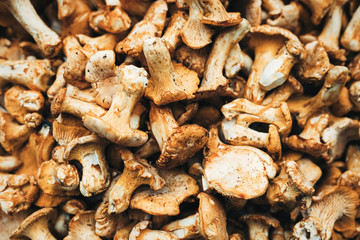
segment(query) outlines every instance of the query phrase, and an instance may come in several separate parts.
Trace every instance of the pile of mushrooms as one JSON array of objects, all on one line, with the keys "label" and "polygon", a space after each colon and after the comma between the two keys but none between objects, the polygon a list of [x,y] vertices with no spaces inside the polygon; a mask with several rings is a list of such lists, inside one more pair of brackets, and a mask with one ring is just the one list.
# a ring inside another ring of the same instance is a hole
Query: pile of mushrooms
[{"label": "pile of mushrooms", "polygon": [[0,233],[7,239],[93,239],[136,240],[147,239],[288,240],[320,239],[325,240],[360,239],[360,2],[356,0],[136,0],[1,0],[0,8]]}]

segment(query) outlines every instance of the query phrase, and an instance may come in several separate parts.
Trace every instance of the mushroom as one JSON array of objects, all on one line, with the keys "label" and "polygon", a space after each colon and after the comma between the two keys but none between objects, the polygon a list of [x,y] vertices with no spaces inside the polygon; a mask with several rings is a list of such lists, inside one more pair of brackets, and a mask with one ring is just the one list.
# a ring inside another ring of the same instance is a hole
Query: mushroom
[{"label": "mushroom", "polygon": [[181,44],[182,43],[180,34],[182,29],[186,23],[187,19],[187,17],[186,13],[182,11],[179,11],[172,15],[169,23],[162,37],[161,38],[163,42],[164,42],[170,53],[172,55],[175,51]]},{"label": "mushroom", "polygon": [[155,37],[160,37],[160,36],[165,25],[166,16],[168,9],[167,5],[165,0],[157,0],[149,7],[142,21],[136,23],[134,27],[124,40],[120,41],[116,46],[115,51],[119,53],[124,53],[132,56],[137,57],[141,54],[145,40]]},{"label": "mushroom", "polygon": [[227,59],[225,63],[224,69],[224,73],[227,78],[231,78],[236,76],[237,73],[241,70],[247,75],[250,73],[252,64],[253,62],[249,55],[242,51],[239,44],[236,44],[231,50]]},{"label": "mushroom", "polygon": [[66,65],[66,61],[59,66],[57,70],[55,79],[51,86],[48,88],[47,93],[49,100],[53,100],[56,95],[60,90],[61,88],[65,87],[66,83],[66,79],[65,81],[63,74],[64,75]]},{"label": "mushroom", "polygon": [[21,147],[29,138],[29,137],[34,130],[32,130],[34,129],[26,126],[27,125],[22,125],[18,123],[7,113],[0,111],[0,128],[1,132],[0,137],[0,143],[3,148],[8,152],[11,153],[15,151]]},{"label": "mushroom", "polygon": [[144,53],[148,66],[151,77],[145,91],[145,96],[153,100],[156,105],[162,105],[181,100],[187,100],[195,98],[194,94],[198,87],[199,81],[197,74],[193,71],[188,69],[179,63],[173,64],[168,50],[164,42],[159,38],[149,38],[144,43]]},{"label": "mushroom", "polygon": [[147,220],[144,220],[135,225],[132,229],[129,235],[129,240],[144,240],[148,239],[161,240],[177,240],[180,238],[178,238],[173,234],[165,231],[157,230],[152,230],[148,229],[149,226],[151,222]]},{"label": "mushroom", "polygon": [[204,192],[198,194],[199,203],[198,212],[190,216],[183,219],[177,220],[165,225],[161,229],[172,233],[180,239],[194,239],[201,236],[206,239],[227,239],[229,238],[228,234],[226,230],[226,215],[224,210],[221,204],[215,197]]},{"label": "mushroom", "polygon": [[201,150],[206,143],[208,136],[207,130],[197,125],[193,124],[179,126],[172,114],[170,108],[166,107],[160,108],[151,102],[151,107],[149,115],[150,123],[152,132],[160,147],[161,153],[160,157],[157,160],[157,166],[169,169],[184,164],[188,158],[192,157],[197,152]]},{"label": "mushroom", "polygon": [[44,103],[44,98],[39,91],[32,90],[28,90],[18,85],[11,88],[5,92],[5,107],[11,116],[15,118],[19,123],[27,125],[29,127],[37,127],[41,123],[43,118],[38,112],[43,107]]},{"label": "mushroom", "polygon": [[113,50],[115,47],[118,41],[118,36],[114,34],[107,33],[96,37],[90,37],[86,35],[82,34],[77,34],[76,36],[79,42],[83,45],[82,49],[86,52],[91,52],[96,53],[96,51],[109,50]]},{"label": "mushroom", "polygon": [[359,32],[360,18],[360,6],[359,6],[353,15],[344,32],[340,40],[342,45],[343,46],[347,49],[351,51],[355,51],[355,52],[360,50],[360,36]]},{"label": "mushroom", "polygon": [[242,215],[238,220],[246,222],[249,228],[249,239],[252,240],[268,240],[269,232],[270,227],[277,229],[281,228],[280,222],[275,218],[274,217],[258,214],[245,214],[247,215]]},{"label": "mushroom", "polygon": [[27,237],[33,240],[39,240],[43,239],[50,240],[57,240],[52,234],[49,229],[49,222],[54,219],[55,219],[56,215],[56,211],[52,208],[43,208],[33,213],[27,217],[15,231],[10,235],[10,239],[17,239],[23,237]]},{"label": "mushroom", "polygon": [[204,9],[203,18],[202,16],[201,22],[206,24],[225,27],[234,26],[239,24],[241,24],[239,23],[245,19],[242,19],[239,12],[229,13],[226,10],[223,4],[222,4],[220,0],[200,0],[201,5]]},{"label": "mushroom", "polygon": [[[261,103],[265,96],[266,90],[265,85],[262,86],[260,85],[261,77],[268,63],[270,63],[273,58],[274,60],[273,62],[282,62],[275,59],[274,58],[276,56],[280,57],[282,54],[277,55],[278,51],[290,40],[289,45],[289,50],[292,46],[292,43],[298,43],[299,41],[296,35],[285,29],[276,27],[272,27],[267,25],[262,25],[251,28],[249,34],[249,47],[254,49],[255,57],[247,83],[245,91],[245,98],[255,103]],[[286,68],[287,75],[290,68],[291,70],[291,62]],[[270,66],[274,64],[270,64],[269,67],[271,70]],[[282,49],[285,51],[286,47]],[[292,53],[295,54],[296,50]],[[278,69],[277,67],[273,69]]]},{"label": "mushroom", "polygon": [[341,66],[333,66],[327,73],[325,79],[324,84],[316,96],[312,97],[306,96],[298,96],[290,98],[287,102],[290,112],[294,115],[298,122],[299,126],[303,127],[309,118],[316,113],[321,112],[325,108],[335,103],[339,96],[342,88],[347,80],[349,73],[348,68]]},{"label": "mushroom", "polygon": [[[5,156],[1,155],[0,158],[0,172],[12,172],[18,168],[19,168],[22,163],[17,157],[13,156]],[[1,151],[2,151],[1,147],[0,150]]]},{"label": "mushroom", "polygon": [[359,112],[360,110],[360,81],[355,81],[353,82],[352,82],[349,88],[349,95],[352,105],[353,103],[353,108],[352,110]]},{"label": "mushroom", "polygon": [[75,1],[67,0],[57,0],[58,8],[58,19],[61,20],[71,15],[75,10],[76,6]]},{"label": "mushroom", "polygon": [[249,0],[245,8],[245,17],[253,27],[259,26],[261,24],[262,18],[262,7],[261,9],[262,1],[260,0]]},{"label": "mushroom", "polygon": [[[105,191],[108,187],[110,183],[110,179],[109,172],[106,159],[105,158],[105,152],[106,142],[102,139],[95,135],[86,136],[74,139],[66,146],[62,157],[62,161],[66,161],[68,162],[74,160],[78,161],[82,166],[82,175],[79,186],[80,192],[85,196],[91,196],[99,193]],[[70,185],[74,188],[76,186],[73,184]]]},{"label": "mushroom", "polygon": [[45,24],[37,14],[33,6],[29,0],[6,0],[2,2],[8,10],[17,20],[22,26],[34,39],[41,49],[45,56],[51,58],[56,56],[60,51],[62,47],[62,43],[61,40],[57,34],[47,26]]},{"label": "mushroom", "polygon": [[90,35],[91,33],[91,29],[89,25],[89,16],[91,12],[91,3],[85,0],[75,0],[77,1],[72,1],[72,4],[74,4],[74,11],[68,16],[62,19],[61,20],[61,33],[62,37],[70,36],[74,36],[77,34],[83,34]]},{"label": "mushroom", "polygon": [[321,169],[308,158],[301,158],[295,161],[288,159],[281,163],[281,171],[279,175],[271,182],[267,190],[266,197],[271,205],[280,205],[284,204],[292,208],[295,204],[299,205],[303,210],[309,207],[311,203],[311,197],[315,191],[314,186],[316,182],[320,179],[322,173]]},{"label": "mushroom", "polygon": [[49,59],[41,60],[36,59],[30,60],[16,60],[12,61],[8,60],[6,61],[0,59],[0,88],[2,88],[8,83],[24,85],[30,89],[45,92],[48,87],[47,85],[50,79],[54,74],[51,70],[51,65]]},{"label": "mushroom", "polygon": [[131,196],[136,189],[140,186],[145,184],[150,185],[151,188],[156,191],[161,189],[165,183],[164,179],[159,175],[157,169],[148,164],[146,160],[135,157],[129,150],[123,149],[120,153],[122,158],[124,161],[124,170],[120,177],[113,188],[109,194],[109,205],[108,209],[109,213],[119,213],[123,212],[129,207],[130,201]]},{"label": "mushroom", "polygon": [[211,26],[205,25],[202,21],[204,10],[201,5],[200,0],[188,0],[187,3],[189,6],[189,17],[185,25],[182,29],[180,35],[181,33],[182,40],[187,46],[193,49],[200,49],[211,43],[211,37],[215,34],[215,30],[210,27]]},{"label": "mushroom", "polygon": [[37,196],[38,190],[36,181],[33,176],[25,174],[16,174],[0,173],[0,206],[1,210],[8,214],[16,213],[20,211],[28,209],[35,200]]},{"label": "mushroom", "polygon": [[326,196],[321,200],[312,204],[308,211],[310,215],[296,224],[293,231],[292,235],[292,239],[312,239],[316,238],[327,240],[331,238],[333,228],[336,221],[344,221],[348,222],[355,218],[356,210],[359,204],[359,198],[358,194],[354,191],[346,187],[338,187],[336,191],[333,192]]},{"label": "mushroom", "polygon": [[[269,8],[269,13],[270,17],[266,20],[266,23],[272,26],[285,28],[286,29],[291,31],[295,33],[299,33],[301,29],[301,26],[299,21],[301,16],[302,16],[303,11],[304,13],[302,5],[296,2],[290,2],[290,3],[286,5],[281,1],[266,1],[266,2],[270,2],[274,4],[271,6],[271,11]],[[264,7],[266,7],[265,3],[264,1]]]},{"label": "mushroom", "polygon": [[189,47],[186,45],[181,45],[176,51],[174,56],[176,60],[180,63],[181,63],[186,67],[194,71],[198,74],[198,77],[202,77],[204,72],[207,56],[207,52],[208,48],[206,47],[198,49],[193,49]]},{"label": "mushroom", "polygon": [[63,239],[66,240],[73,240],[77,239],[92,240],[101,240],[101,238],[95,234],[95,218],[94,220],[95,211],[81,211],[74,216],[69,223],[69,231],[68,235]]},{"label": "mushroom", "polygon": [[226,62],[231,50],[247,33],[250,29],[250,24],[245,18],[239,24],[233,27],[226,29],[219,34],[216,39],[213,46],[207,59],[203,78],[200,86],[196,94],[204,97],[208,97],[208,94],[218,91],[225,87],[229,84],[229,80],[224,77],[222,72]]},{"label": "mushroom", "polygon": [[117,34],[125,31],[129,29],[131,25],[131,20],[127,13],[122,9],[121,5],[114,5],[110,2],[106,1],[106,6],[100,6],[99,10],[91,13],[89,16],[89,24],[91,28],[98,32],[105,31],[111,33]]},{"label": "mushroom", "polygon": [[353,104],[350,99],[350,94],[348,88],[344,86],[341,90],[339,97],[339,98],[336,103],[331,106],[331,110],[333,114],[337,116],[341,116],[345,115],[350,112],[353,108]]},{"label": "mushroom", "polygon": [[268,154],[256,148],[248,146],[237,146],[227,145],[221,142],[218,137],[218,131],[216,126],[212,126],[209,133],[209,137],[204,154],[203,166],[204,168],[204,177],[208,183],[208,186],[213,189],[226,196],[235,198],[248,199],[254,198],[262,195],[265,193],[269,183],[268,179],[272,179],[276,176],[277,166]]},{"label": "mushroom", "polygon": [[333,2],[333,0],[300,0],[311,10],[312,14],[311,20],[314,25],[319,25],[324,16],[327,14],[331,7]]},{"label": "mushroom", "polygon": [[180,214],[180,210],[179,206],[184,200],[193,195],[197,195],[199,192],[199,188],[195,180],[184,172],[175,168],[170,170],[159,170],[159,174],[165,180],[165,184],[159,191],[154,191],[146,187],[142,187],[137,189],[133,194],[131,198],[130,205],[131,208],[139,209],[143,211],[152,215],[163,215],[174,216]]},{"label": "mushroom", "polygon": [[125,146],[139,146],[143,144],[147,141],[148,137],[146,133],[140,130],[131,128],[130,121],[131,114],[137,102],[139,101],[143,94],[148,80],[148,76],[145,70],[131,65],[120,66],[120,76],[117,76],[116,81],[117,82],[116,86],[117,90],[116,95],[113,96],[113,100],[110,109],[105,114],[99,115],[91,112],[87,113],[83,116],[83,120],[85,127],[103,137],[117,144]]}]

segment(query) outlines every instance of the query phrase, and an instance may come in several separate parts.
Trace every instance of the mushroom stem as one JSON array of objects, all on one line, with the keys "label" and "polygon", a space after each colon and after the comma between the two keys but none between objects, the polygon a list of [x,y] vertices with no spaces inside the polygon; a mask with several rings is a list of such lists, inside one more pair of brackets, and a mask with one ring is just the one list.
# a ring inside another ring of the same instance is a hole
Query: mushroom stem
[{"label": "mushroom stem", "polygon": [[359,51],[360,49],[360,33],[359,29],[360,23],[360,6],[359,6],[353,15],[344,32],[341,38],[341,44],[346,48],[352,51]]},{"label": "mushroom stem", "polygon": [[263,2],[263,6],[267,11],[268,9],[269,14],[273,16],[281,13],[281,10],[284,6],[284,4],[282,0],[264,0]]},{"label": "mushroom stem", "polygon": [[31,0],[4,0],[5,3],[8,9],[17,20],[24,28],[34,39],[37,43],[41,49],[45,56],[50,58],[56,56],[60,51],[62,47],[62,43],[61,40],[57,34],[47,26],[45,24],[40,17],[39,17],[30,1]]},{"label": "mushroom stem", "polygon": [[191,239],[196,238],[201,236],[200,232],[199,223],[199,218],[198,213],[192,215],[185,218],[174,221],[162,227],[162,230],[164,230],[172,233],[181,239]]}]

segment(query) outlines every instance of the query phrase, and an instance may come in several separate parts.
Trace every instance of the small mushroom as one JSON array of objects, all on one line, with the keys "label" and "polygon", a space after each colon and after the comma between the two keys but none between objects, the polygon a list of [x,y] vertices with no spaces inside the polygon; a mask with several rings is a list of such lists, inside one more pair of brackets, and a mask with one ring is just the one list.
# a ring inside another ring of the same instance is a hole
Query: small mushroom
[{"label": "small mushroom", "polygon": [[62,47],[62,43],[60,37],[43,22],[36,12],[30,0],[6,0],[2,2],[6,7],[22,26],[34,39],[37,43],[41,49],[45,56],[51,58],[56,56],[60,51]]},{"label": "small mushroom", "polygon": [[47,85],[50,79],[54,74],[51,70],[51,65],[49,59],[41,60],[36,59],[32,60],[22,60],[6,61],[0,59],[0,88],[2,88],[8,83],[24,85],[30,89],[45,92],[48,87]]},{"label": "small mushroom", "polygon": [[360,18],[360,6],[359,6],[353,15],[344,32],[341,38],[341,44],[347,49],[351,51],[355,51],[355,52],[360,50],[360,36],[359,32]]},{"label": "small mushroom", "polygon": [[91,33],[91,29],[89,25],[89,16],[91,12],[91,6],[90,2],[83,0],[78,0],[76,1],[72,1],[72,4],[74,4],[74,11],[68,16],[62,19],[61,20],[61,33],[62,37],[70,36],[74,36],[77,34],[83,34],[90,35]]},{"label": "small mushroom", "polygon": [[[18,85],[13,87],[6,91],[5,96],[5,107],[11,116],[15,118],[19,123],[24,124],[30,127],[37,127],[41,123],[43,118],[38,112],[43,107],[44,103],[44,98],[39,91],[32,90],[28,90]],[[30,118],[30,122],[26,120]]]},{"label": "small mushroom", "polygon": [[180,210],[179,205],[186,199],[191,196],[199,193],[199,188],[195,180],[184,172],[175,168],[170,170],[159,170],[159,174],[163,177],[165,181],[165,185],[158,191],[154,191],[148,188],[143,187],[137,189],[134,193],[131,198],[130,205],[131,208],[139,209],[143,211],[152,215],[163,215],[174,216],[180,214]]},{"label": "small mushroom", "polygon": [[204,74],[202,81],[198,90],[196,94],[200,95],[203,97],[207,97],[208,94],[218,91],[229,84],[229,80],[223,76],[223,70],[224,66],[232,48],[245,36],[250,29],[250,23],[245,19],[243,19],[240,24],[230,28],[228,28],[221,32],[217,37],[211,50],[206,62]]},{"label": "small mushroom", "polygon": [[180,238],[178,238],[173,234],[169,232],[158,230],[151,230],[148,228],[150,224],[150,221],[146,220],[144,220],[135,225],[132,229],[129,235],[129,240],[144,240],[148,239],[161,240],[177,240]]},{"label": "small mushroom", "polygon": [[217,26],[227,27],[236,25],[240,24],[240,22],[244,20],[240,16],[240,12],[228,13],[226,10],[224,6],[221,2],[220,0],[200,0],[201,5],[204,9],[204,13],[201,22],[207,24]]},{"label": "small mushroom", "polygon": [[174,221],[162,227],[162,231],[163,230],[170,232],[177,236],[180,239],[194,239],[201,236],[206,239],[227,239],[229,238],[228,234],[226,230],[226,215],[224,210],[220,202],[214,197],[204,192],[198,193],[199,203],[198,212],[186,218]]},{"label": "small mushroom", "polygon": [[249,239],[252,240],[268,240],[269,232],[270,227],[277,229],[281,228],[280,222],[275,218],[274,217],[258,214],[247,214],[240,217],[239,220],[242,221],[246,222],[249,228]]},{"label": "small mushroom", "polygon": [[182,41],[181,40],[181,34],[180,36],[181,31],[185,24],[187,20],[187,16],[185,12],[179,11],[174,14],[171,17],[169,24],[161,38],[163,42],[164,42],[170,53],[171,54],[173,54],[177,48],[181,45]]},{"label": "small mushroom", "polygon": [[262,21],[262,7],[261,9],[262,1],[260,0],[250,0],[247,3],[246,7],[245,5],[245,18],[248,20],[252,27],[255,27],[260,25]]},{"label": "small mushroom", "polygon": [[105,114],[101,115],[90,113],[92,112],[87,113],[83,116],[83,120],[85,127],[103,137],[117,144],[125,146],[139,146],[143,144],[147,141],[148,137],[146,133],[140,130],[131,128],[130,121],[131,114],[137,102],[139,101],[143,94],[148,80],[148,76],[145,70],[131,65],[127,65],[120,67],[120,76],[117,76],[116,81],[117,82],[116,86],[117,90],[116,94],[113,98],[111,106]]},{"label": "small mushroom", "polygon": [[164,42],[159,38],[150,38],[144,42],[144,53],[149,69],[151,77],[145,91],[145,96],[153,100],[155,104],[162,105],[181,100],[187,100],[195,98],[194,93],[198,89],[199,80],[195,72],[186,68],[181,63],[173,64],[168,50]]},{"label": "small mushroom", "polygon": [[149,185],[154,190],[160,190],[164,186],[165,182],[163,178],[159,175],[157,169],[148,164],[146,160],[135,157],[129,150],[123,149],[120,153],[124,162],[124,170],[114,187],[109,194],[109,205],[108,209],[109,213],[120,213],[125,211],[128,207],[130,203],[130,199],[134,191],[140,186],[145,184]]},{"label": "small mushroom", "polygon": [[94,220],[95,211],[81,211],[74,216],[69,223],[69,231],[68,235],[63,239],[66,240],[74,240],[78,239],[91,240],[101,240],[101,238],[95,234],[95,218]]},{"label": "small mushroom", "polygon": [[331,7],[333,2],[333,0],[301,0],[301,2],[302,2],[311,10],[312,14],[311,20],[313,24],[318,25],[319,25],[324,16],[327,14]]},{"label": "small mushroom", "polygon": [[204,71],[207,58],[207,52],[208,48],[206,47],[199,49],[193,49],[189,47],[186,45],[181,45],[176,51],[174,56],[176,60],[180,63],[181,63],[186,67],[196,72],[197,73],[199,78],[203,76]]},{"label": "small mushroom", "polygon": [[160,36],[165,25],[166,16],[168,9],[167,5],[165,0],[157,0],[148,8],[142,21],[136,23],[131,31],[124,40],[120,41],[116,46],[115,51],[119,53],[124,53],[131,56],[138,57],[143,49],[144,42],[148,39],[155,37],[160,37]]},{"label": "small mushroom", "polygon": [[18,168],[19,168],[22,163],[17,157],[13,156],[5,156],[1,155],[0,158],[0,172],[12,172]]},{"label": "small mushroom", "polygon": [[10,239],[17,239],[22,237],[26,237],[33,240],[39,240],[43,239],[50,240],[57,240],[52,234],[49,229],[49,222],[54,219],[55,219],[56,215],[56,211],[51,208],[43,208],[33,213],[27,217],[15,231],[10,235]]},{"label": "small mushroom", "polygon": [[208,183],[209,187],[214,189],[225,196],[244,199],[249,199],[264,195],[269,183],[268,179],[272,179],[276,176],[277,166],[268,154],[256,148],[248,146],[237,146],[227,145],[221,142],[218,137],[218,131],[216,126],[212,126],[209,133],[209,139],[207,143],[203,161],[204,171],[204,176]]},{"label": "small mushroom", "polygon": [[160,167],[169,169],[184,164],[188,158],[192,157],[197,152],[201,150],[207,141],[207,130],[197,125],[193,124],[179,126],[172,114],[170,108],[166,107],[160,108],[151,102],[151,109],[149,115],[151,128],[152,132],[160,147],[161,154],[156,163]]}]

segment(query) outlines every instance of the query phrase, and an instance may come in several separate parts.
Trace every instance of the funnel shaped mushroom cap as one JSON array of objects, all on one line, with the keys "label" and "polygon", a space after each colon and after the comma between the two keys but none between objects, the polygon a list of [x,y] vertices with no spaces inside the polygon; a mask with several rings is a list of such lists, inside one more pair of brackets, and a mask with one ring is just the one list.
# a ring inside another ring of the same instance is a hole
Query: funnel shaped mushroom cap
[{"label": "funnel shaped mushroom cap", "polygon": [[200,231],[201,235],[206,239],[229,239],[227,232],[226,227],[226,215],[224,210],[220,202],[214,197],[204,192],[197,195],[200,201],[198,210]]},{"label": "funnel shaped mushroom cap", "polygon": [[254,147],[240,146],[232,147],[228,146],[228,147],[221,148],[215,153],[204,159],[204,175],[208,182],[210,187],[215,189],[220,193],[226,196],[230,196],[238,198],[249,199],[263,195],[268,187],[268,178],[274,178],[276,173],[276,165],[271,158],[271,157],[264,152]]},{"label": "funnel shaped mushroom cap", "polygon": [[32,237],[38,237],[43,236],[45,240],[55,240],[55,239],[51,234],[47,228],[48,224],[48,221],[55,218],[56,216],[56,211],[52,208],[43,208],[35,212],[25,219],[19,227],[10,235],[10,239],[17,239],[26,236],[32,239],[36,239]]},{"label": "funnel shaped mushroom cap", "polygon": [[69,234],[63,239],[66,240],[75,240],[79,239],[88,240],[101,240],[101,238],[95,234],[95,211],[83,211],[75,215],[69,223]]},{"label": "funnel shaped mushroom cap", "polygon": [[192,156],[201,149],[203,148],[207,141],[208,137],[208,133],[206,129],[195,124],[193,125],[185,125],[178,128],[176,132],[172,134],[164,144],[164,148],[161,155],[157,161],[157,166],[168,169],[184,164],[188,158]]},{"label": "funnel shaped mushroom cap", "polygon": [[179,206],[184,200],[190,196],[195,195],[199,192],[199,188],[195,179],[194,179],[187,174],[180,170],[176,169],[170,170],[160,170],[160,175],[165,179],[165,184],[160,190],[156,191],[149,189],[139,188],[132,196],[130,204],[131,208],[139,209],[150,214],[155,215],[168,215],[170,216],[177,215],[181,212]]}]

